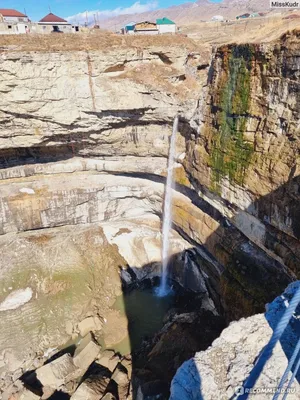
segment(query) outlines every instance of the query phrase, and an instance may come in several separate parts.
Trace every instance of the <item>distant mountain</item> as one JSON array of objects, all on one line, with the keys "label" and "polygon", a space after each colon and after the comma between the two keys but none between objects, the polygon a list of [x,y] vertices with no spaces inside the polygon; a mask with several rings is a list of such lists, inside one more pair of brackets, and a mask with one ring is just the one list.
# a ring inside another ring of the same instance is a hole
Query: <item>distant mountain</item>
[{"label": "distant mountain", "polygon": [[101,21],[101,28],[112,30],[117,30],[126,24],[133,21],[141,21],[148,20],[153,21],[158,18],[167,17],[173,20],[178,24],[185,25],[193,24],[199,22],[209,20],[215,15],[221,15],[226,19],[232,19],[239,15],[246,13],[263,12],[270,12],[270,4],[269,0],[224,0],[220,3],[213,3],[208,0],[197,0],[199,1],[186,3],[176,6],[172,6],[168,8],[137,14],[123,15]]}]

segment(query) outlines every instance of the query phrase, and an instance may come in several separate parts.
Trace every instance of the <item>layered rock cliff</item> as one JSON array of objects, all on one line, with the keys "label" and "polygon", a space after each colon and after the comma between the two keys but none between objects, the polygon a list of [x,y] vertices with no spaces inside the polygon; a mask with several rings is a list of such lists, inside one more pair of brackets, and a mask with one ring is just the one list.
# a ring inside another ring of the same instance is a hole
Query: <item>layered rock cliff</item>
[{"label": "layered rock cliff", "polygon": [[[1,55],[0,145],[1,203],[0,225],[1,267],[0,308],[2,328],[0,337],[1,387],[5,387],[24,372],[43,363],[47,357],[80,332],[78,323],[92,317],[107,321],[107,314],[118,296],[122,294],[120,272],[130,266],[138,279],[159,274],[160,250],[160,221],[168,152],[168,141],[174,116],[179,112],[192,116],[199,89],[205,77],[210,55],[207,51],[199,54],[194,43],[184,39],[172,45],[167,37],[143,49],[139,45],[125,44],[117,37],[109,50],[74,51],[66,39],[68,49],[57,51],[50,39],[50,50],[46,51],[40,41],[19,39],[18,45],[4,49]],[[173,231],[173,254],[192,246]],[[179,135],[177,142],[178,155],[185,152],[185,139]],[[104,35],[86,39],[85,48],[97,40],[111,40]],[[185,194],[177,193],[181,204],[192,202]],[[184,169],[178,163],[176,171],[181,180],[185,179]],[[90,326],[99,333],[101,326]]]},{"label": "layered rock cliff", "polygon": [[[283,35],[277,43],[270,45],[237,45],[223,46],[217,50],[210,69],[207,93],[204,106],[200,109],[191,124],[194,128],[194,135],[187,140],[187,156],[184,161],[184,165],[191,181],[201,197],[230,221],[220,226],[205,241],[205,245],[226,269],[220,280],[222,296],[225,306],[234,318],[253,313],[253,306],[257,311],[267,302],[272,300],[281,288],[281,279],[273,279],[268,272],[276,270],[282,275],[299,276],[299,258],[300,254],[298,225],[299,213],[299,65],[299,32]],[[269,290],[264,284],[267,280],[271,282]],[[273,260],[268,268],[266,259]],[[264,261],[259,257],[266,257]]]},{"label": "layered rock cliff", "polygon": [[[178,44],[167,41],[146,47],[116,43],[108,50],[70,51],[43,51],[29,47],[30,51],[9,47],[1,52],[0,145],[0,208],[0,242],[1,250],[0,317],[4,327],[0,335],[0,359],[2,387],[7,386],[7,375],[13,381],[25,371],[40,366],[49,354],[80,332],[78,323],[92,316],[105,325],[106,314],[121,291],[121,275],[126,282],[160,275],[160,227],[169,138],[174,115],[181,114],[177,141],[176,188],[174,193],[171,276],[188,289],[206,295],[210,310],[225,316],[228,321],[262,311],[265,303],[272,300],[299,274],[299,235],[297,221],[299,206],[298,154],[299,150],[299,33],[294,32],[269,45],[230,45],[215,50],[213,54],[189,41],[181,38]],[[96,324],[92,330],[101,331],[102,327]]]}]

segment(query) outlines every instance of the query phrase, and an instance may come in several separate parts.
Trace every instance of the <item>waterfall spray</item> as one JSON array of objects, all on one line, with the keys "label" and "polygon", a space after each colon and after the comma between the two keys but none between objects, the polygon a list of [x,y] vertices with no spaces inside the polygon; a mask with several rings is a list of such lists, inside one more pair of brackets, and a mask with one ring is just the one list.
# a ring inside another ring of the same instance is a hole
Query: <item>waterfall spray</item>
[{"label": "waterfall spray", "polygon": [[157,292],[158,296],[162,297],[168,294],[170,290],[168,287],[167,278],[168,272],[169,250],[169,240],[170,232],[172,224],[172,202],[173,180],[173,174],[175,158],[176,136],[178,128],[179,119],[177,115],[174,120],[173,129],[170,142],[168,163],[167,174],[167,180],[165,189],[164,208],[163,218],[162,237],[162,269],[161,282]]}]

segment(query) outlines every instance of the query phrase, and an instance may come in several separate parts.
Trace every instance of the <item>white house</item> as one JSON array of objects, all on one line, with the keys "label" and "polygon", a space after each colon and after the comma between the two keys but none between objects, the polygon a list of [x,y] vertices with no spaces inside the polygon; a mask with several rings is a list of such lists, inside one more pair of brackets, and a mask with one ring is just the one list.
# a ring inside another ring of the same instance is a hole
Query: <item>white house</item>
[{"label": "white house", "polygon": [[57,16],[52,13],[50,13],[47,15],[38,22],[38,24],[42,29],[43,33],[57,32],[70,33],[74,32],[74,26],[64,19],[61,18]]},{"label": "white house", "polygon": [[167,33],[171,33],[175,34],[176,32],[176,26],[175,22],[174,22],[169,19],[165,17],[164,18],[156,20],[156,23],[159,34]]},{"label": "white house", "polygon": [[24,14],[16,10],[12,9],[0,9],[0,21],[10,23],[10,22],[14,23],[23,22],[29,22],[29,18]]},{"label": "white house", "polygon": [[0,9],[0,34],[24,34],[28,32],[28,28],[30,21],[27,15],[24,14],[16,10],[12,9]]},{"label": "white house", "polygon": [[217,22],[222,22],[224,21],[224,17],[220,15],[216,15],[212,17],[211,20]]}]

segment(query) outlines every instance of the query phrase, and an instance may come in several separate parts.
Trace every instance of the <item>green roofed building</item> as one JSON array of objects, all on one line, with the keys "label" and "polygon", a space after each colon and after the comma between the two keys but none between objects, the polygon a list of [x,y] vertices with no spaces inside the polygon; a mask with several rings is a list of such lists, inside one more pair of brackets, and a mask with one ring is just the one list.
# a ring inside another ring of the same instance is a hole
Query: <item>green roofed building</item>
[{"label": "green roofed building", "polygon": [[130,22],[132,23],[128,23],[125,27],[124,30],[125,32],[123,33],[128,34],[134,34],[135,26],[136,23],[134,22]]},{"label": "green roofed building", "polygon": [[159,32],[160,34],[167,33],[171,33],[175,34],[176,32],[176,23],[171,20],[165,17],[164,18],[158,19],[156,20],[156,24]]}]

